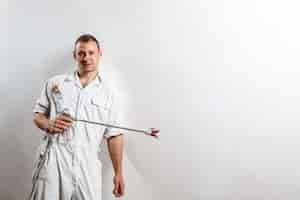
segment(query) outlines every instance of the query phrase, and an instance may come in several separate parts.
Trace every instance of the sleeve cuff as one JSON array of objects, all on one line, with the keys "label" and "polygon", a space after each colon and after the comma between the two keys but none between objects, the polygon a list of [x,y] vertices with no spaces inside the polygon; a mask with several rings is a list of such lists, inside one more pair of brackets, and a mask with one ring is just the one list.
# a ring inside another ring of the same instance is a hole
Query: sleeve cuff
[{"label": "sleeve cuff", "polygon": [[33,109],[33,113],[44,113],[44,114],[48,113],[48,108],[45,106],[41,104],[36,104]]},{"label": "sleeve cuff", "polygon": [[103,135],[105,139],[108,139],[114,136],[117,136],[122,135],[124,134],[120,132],[120,129],[116,128],[106,128],[105,131],[104,135]]}]

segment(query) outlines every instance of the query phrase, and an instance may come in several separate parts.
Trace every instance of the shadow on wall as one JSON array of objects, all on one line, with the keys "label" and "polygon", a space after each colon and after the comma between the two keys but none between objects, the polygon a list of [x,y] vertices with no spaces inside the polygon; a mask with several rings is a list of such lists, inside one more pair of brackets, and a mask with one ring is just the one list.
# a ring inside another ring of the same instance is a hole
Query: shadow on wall
[{"label": "shadow on wall", "polygon": [[[72,69],[73,65],[70,60],[71,54],[64,52],[55,52],[38,66],[32,67],[28,67],[27,69],[32,71],[27,71],[23,74],[13,74],[14,82],[13,84],[6,83],[9,87],[3,88],[7,98],[1,102],[3,109],[0,116],[1,118],[1,124],[2,144],[0,148],[2,162],[1,160],[1,187],[0,199],[12,200],[19,199],[23,199],[29,195],[31,188],[31,179],[35,158],[36,149],[39,145],[42,134],[34,125],[32,119],[32,108],[41,91],[43,85],[47,79],[54,75],[59,74]],[[18,84],[18,88],[12,88],[16,86]],[[21,68],[25,66],[17,66]]]}]

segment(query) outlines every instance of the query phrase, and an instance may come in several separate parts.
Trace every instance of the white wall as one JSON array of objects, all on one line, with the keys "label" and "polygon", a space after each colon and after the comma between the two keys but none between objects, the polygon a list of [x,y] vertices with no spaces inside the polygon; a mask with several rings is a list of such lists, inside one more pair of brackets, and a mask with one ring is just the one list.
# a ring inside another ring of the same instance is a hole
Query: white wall
[{"label": "white wall", "polygon": [[[73,42],[80,33],[89,32],[94,34],[103,41],[104,59],[100,67],[106,80],[118,91],[123,103],[123,123],[137,128],[158,127],[162,132],[161,140],[157,141],[147,137],[135,135],[127,135],[125,148],[126,196],[121,199],[194,200],[295,200],[300,198],[300,179],[299,140],[300,120],[299,59],[300,48],[299,3],[291,0],[281,1],[196,0],[110,1],[22,1],[10,0],[9,4],[1,2],[1,42],[0,53],[2,60],[0,88],[2,99],[0,103],[1,144],[0,148],[1,164],[0,194],[2,199],[20,199],[29,191],[34,149],[38,144],[40,133],[32,124],[31,113],[32,107],[44,80],[53,75],[73,69],[74,64],[71,55]],[[104,196],[106,200],[111,199],[112,181],[112,173],[109,158],[104,156]]]}]

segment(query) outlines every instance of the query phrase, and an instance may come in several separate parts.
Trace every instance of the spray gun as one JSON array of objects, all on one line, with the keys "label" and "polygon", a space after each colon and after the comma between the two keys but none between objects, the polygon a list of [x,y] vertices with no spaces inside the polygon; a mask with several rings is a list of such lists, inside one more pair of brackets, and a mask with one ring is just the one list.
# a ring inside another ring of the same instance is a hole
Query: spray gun
[{"label": "spray gun", "polygon": [[118,128],[120,129],[129,131],[138,133],[142,133],[156,138],[157,140],[159,136],[160,130],[156,128],[149,128],[148,130],[144,130],[131,128],[120,126],[115,125],[107,123],[102,122],[98,122],[86,120],[79,119],[71,117],[71,116],[68,112],[64,110],[61,114],[67,117],[69,117],[74,121],[86,123],[99,125],[102,126],[114,128]]}]

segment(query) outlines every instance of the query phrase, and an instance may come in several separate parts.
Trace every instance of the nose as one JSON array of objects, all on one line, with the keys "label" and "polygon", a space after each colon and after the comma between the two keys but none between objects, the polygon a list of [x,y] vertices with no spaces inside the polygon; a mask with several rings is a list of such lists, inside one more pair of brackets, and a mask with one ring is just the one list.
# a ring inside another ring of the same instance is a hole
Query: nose
[{"label": "nose", "polygon": [[89,58],[89,56],[88,55],[84,55],[83,57],[83,61],[87,61]]}]

